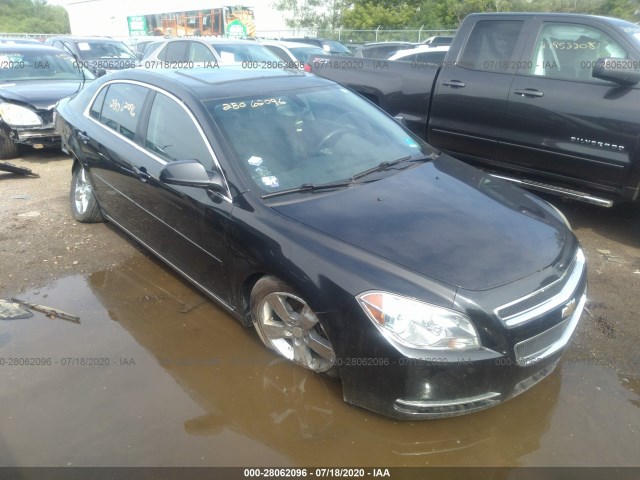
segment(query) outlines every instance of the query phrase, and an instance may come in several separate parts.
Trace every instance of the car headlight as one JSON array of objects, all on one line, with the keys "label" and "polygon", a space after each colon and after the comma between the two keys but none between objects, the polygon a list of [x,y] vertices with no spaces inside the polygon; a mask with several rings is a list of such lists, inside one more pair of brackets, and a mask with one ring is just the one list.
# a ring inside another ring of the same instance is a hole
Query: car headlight
[{"label": "car headlight", "polygon": [[13,126],[37,126],[42,124],[41,118],[36,113],[29,109],[21,106],[10,103],[2,103],[0,106],[0,115],[7,124]]},{"label": "car headlight", "polygon": [[476,330],[471,321],[466,315],[452,310],[394,294],[374,291],[361,294],[356,297],[359,303],[369,318],[384,335],[407,347],[423,349],[444,350],[461,350],[476,349],[480,347],[480,343]]}]

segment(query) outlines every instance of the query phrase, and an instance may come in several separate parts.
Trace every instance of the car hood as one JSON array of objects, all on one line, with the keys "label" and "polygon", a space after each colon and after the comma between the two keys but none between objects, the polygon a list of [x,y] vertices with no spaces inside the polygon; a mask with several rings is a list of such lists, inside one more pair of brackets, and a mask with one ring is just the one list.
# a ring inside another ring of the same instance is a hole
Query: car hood
[{"label": "car hood", "polygon": [[506,284],[534,273],[557,262],[570,231],[540,200],[518,188],[444,155],[434,161],[367,184],[338,191],[307,194],[308,200],[292,200],[289,196],[276,198],[290,202],[271,205],[276,211],[310,227],[414,271],[467,290],[483,290]]},{"label": "car hood", "polygon": [[46,81],[19,81],[13,82],[9,81],[0,83],[0,98],[9,101],[19,102],[29,105],[33,108],[40,110],[49,110],[61,99],[73,94],[78,91],[83,82],[75,80],[48,80]]}]

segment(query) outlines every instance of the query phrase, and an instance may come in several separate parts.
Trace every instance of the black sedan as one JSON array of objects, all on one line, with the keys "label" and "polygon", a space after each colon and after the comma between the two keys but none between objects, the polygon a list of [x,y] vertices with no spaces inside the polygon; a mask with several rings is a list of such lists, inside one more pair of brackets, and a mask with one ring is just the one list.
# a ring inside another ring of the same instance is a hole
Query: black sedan
[{"label": "black sedan", "polygon": [[88,69],[97,77],[101,76],[112,71],[136,67],[138,59],[134,53],[122,42],[108,37],[57,36],[46,39],[45,44],[57,48],[70,54],[74,57],[79,64]]},{"label": "black sedan", "polygon": [[0,48],[0,159],[6,159],[18,156],[18,145],[29,145],[35,148],[60,147],[60,137],[54,130],[53,115],[56,102],[65,97],[74,94],[84,86],[86,82],[93,80],[94,76],[88,71],[79,67],[71,56],[54,48],[39,45],[17,44],[2,44]]},{"label": "black sedan", "polygon": [[105,218],[128,233],[246,325],[254,325],[265,346],[302,367],[340,378],[346,402],[392,417],[410,419],[450,416],[481,410],[519,394],[551,373],[580,319],[586,297],[586,270],[583,252],[562,214],[543,200],[436,151],[367,101],[326,79],[290,71],[254,71],[231,68],[173,71],[128,70],[100,79],[58,107],[57,127],[74,160],[70,199],[72,215],[81,222],[96,222]]}]

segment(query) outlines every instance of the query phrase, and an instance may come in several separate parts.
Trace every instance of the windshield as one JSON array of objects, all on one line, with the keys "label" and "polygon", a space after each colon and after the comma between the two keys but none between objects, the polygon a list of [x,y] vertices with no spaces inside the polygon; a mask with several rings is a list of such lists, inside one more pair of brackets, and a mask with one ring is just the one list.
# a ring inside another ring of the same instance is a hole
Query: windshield
[{"label": "windshield", "polygon": [[[408,157],[422,158],[436,153],[432,148],[402,127],[394,120],[359,96],[339,86],[283,91],[247,97],[230,98],[205,102],[207,108],[235,153],[236,160],[246,175],[261,193],[270,193],[299,187],[304,184],[318,185],[348,179],[383,162],[391,162]],[[402,167],[387,169],[379,175],[388,175],[408,166],[403,163]]]},{"label": "windshield", "polygon": [[233,44],[222,43],[216,44],[215,43],[211,45],[219,55],[223,62],[234,62],[255,61],[259,62],[263,61],[270,62],[277,62],[281,59],[262,45]]},{"label": "windshield", "polygon": [[307,63],[309,55],[324,55],[325,53],[321,48],[317,47],[310,46],[308,47],[293,47],[289,49],[296,59],[300,62]]},{"label": "windshield", "polygon": [[[47,80],[83,80],[83,73],[75,60],[69,55],[63,52],[52,54],[53,53],[30,52],[0,52],[0,81]],[[96,77],[89,71],[83,68],[85,80],[92,80]]]},{"label": "windshield", "polygon": [[86,60],[113,59],[113,58],[126,59],[136,59],[135,55],[121,42],[113,41],[81,41],[76,43],[77,48],[81,57]]},{"label": "windshield", "polygon": [[329,50],[331,53],[338,54],[347,54],[347,55],[351,54],[351,51],[346,47],[342,44],[336,41],[329,40],[325,40],[323,43],[329,46]]}]

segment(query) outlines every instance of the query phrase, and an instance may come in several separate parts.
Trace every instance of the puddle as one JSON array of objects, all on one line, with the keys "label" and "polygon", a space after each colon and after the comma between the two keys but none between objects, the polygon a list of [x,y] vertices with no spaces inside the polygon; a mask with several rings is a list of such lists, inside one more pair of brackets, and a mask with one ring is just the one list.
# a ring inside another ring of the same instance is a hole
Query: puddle
[{"label": "puddle", "polygon": [[117,269],[63,279],[39,291],[20,294],[24,300],[54,307],[81,317],[80,325],[35,314],[33,318],[0,323],[0,449],[0,466],[322,466],[639,466],[637,447],[640,443],[640,378],[617,376],[613,371],[598,365],[566,361],[548,378],[518,398],[484,412],[458,418],[410,423],[395,422],[343,404],[340,384],[285,362],[264,348],[253,331],[245,328],[171,273],[153,261],[139,255]]}]

